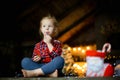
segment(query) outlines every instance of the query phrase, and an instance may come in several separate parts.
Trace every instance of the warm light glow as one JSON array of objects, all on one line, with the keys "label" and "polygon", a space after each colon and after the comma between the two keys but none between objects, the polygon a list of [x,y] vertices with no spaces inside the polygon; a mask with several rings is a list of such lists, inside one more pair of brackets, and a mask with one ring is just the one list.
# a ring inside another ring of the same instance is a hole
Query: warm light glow
[{"label": "warm light glow", "polygon": [[88,49],[86,50],[90,50],[90,47],[89,46],[85,47]]},{"label": "warm light glow", "polygon": [[78,49],[74,48],[73,47],[73,51],[76,51]]},{"label": "warm light glow", "polygon": [[82,50],[82,53],[85,53],[85,50]]},{"label": "warm light glow", "polygon": [[88,63],[84,62],[75,62],[73,65],[74,69],[74,73],[75,71],[78,75],[79,76],[84,76],[82,77],[86,76],[84,75],[86,72],[86,64]]},{"label": "warm light glow", "polygon": [[81,49],[79,46],[78,48],[79,52]]},{"label": "warm light glow", "polygon": [[68,50],[71,50],[71,47],[68,47]]},{"label": "warm light glow", "polygon": [[86,68],[87,67],[87,63],[86,62],[83,66],[83,68]]},{"label": "warm light glow", "polygon": [[115,56],[112,57],[115,58]]},{"label": "warm light glow", "polygon": [[77,64],[74,64],[73,67],[77,67]]},{"label": "warm light glow", "polygon": [[[82,45],[74,47],[67,46],[67,48],[63,50],[66,50],[66,52],[71,52],[72,55],[77,56],[79,57],[79,55],[81,59],[84,60],[85,60],[86,54],[85,54],[87,50],[96,50],[96,45],[87,45],[83,46]],[[76,57],[76,59],[77,59],[77,58]]]},{"label": "warm light glow", "polygon": [[82,69],[82,73],[83,72],[86,70]]},{"label": "warm light glow", "polygon": [[82,69],[78,64],[77,68],[80,70]]}]

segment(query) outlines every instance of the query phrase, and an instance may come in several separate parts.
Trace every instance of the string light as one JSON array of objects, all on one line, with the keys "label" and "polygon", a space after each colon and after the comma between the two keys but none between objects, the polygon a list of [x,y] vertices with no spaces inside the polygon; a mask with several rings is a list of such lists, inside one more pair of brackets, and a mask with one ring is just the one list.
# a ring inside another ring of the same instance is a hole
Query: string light
[{"label": "string light", "polygon": [[73,47],[73,51],[76,51],[78,49],[74,48]]},{"label": "string light", "polygon": [[71,47],[68,47],[69,52],[71,49]]},{"label": "string light", "polygon": [[85,50],[82,50],[82,53],[85,53]]},{"label": "string light", "polygon": [[88,49],[86,50],[90,50],[90,47],[89,46],[85,47]]},{"label": "string light", "polygon": [[78,48],[79,52],[81,49],[79,46]]},{"label": "string light", "polygon": [[73,64],[74,70],[78,75],[79,76],[86,76],[84,74],[86,73],[86,69],[87,67],[86,62],[76,62]]}]

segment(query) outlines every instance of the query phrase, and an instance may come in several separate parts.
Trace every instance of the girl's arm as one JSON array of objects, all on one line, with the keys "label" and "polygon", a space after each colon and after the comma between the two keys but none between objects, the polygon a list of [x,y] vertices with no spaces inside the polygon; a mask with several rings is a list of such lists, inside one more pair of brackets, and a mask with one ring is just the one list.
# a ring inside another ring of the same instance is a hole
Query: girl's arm
[{"label": "girl's arm", "polygon": [[40,43],[37,43],[34,48],[32,58],[32,60],[36,62],[40,61],[41,57],[40,50]]}]

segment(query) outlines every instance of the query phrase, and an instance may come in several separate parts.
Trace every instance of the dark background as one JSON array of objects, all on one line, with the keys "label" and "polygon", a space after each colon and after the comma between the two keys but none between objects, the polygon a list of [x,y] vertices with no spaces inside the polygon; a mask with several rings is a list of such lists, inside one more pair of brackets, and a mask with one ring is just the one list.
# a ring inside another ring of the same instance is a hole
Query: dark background
[{"label": "dark background", "polygon": [[[5,0],[7,1],[1,2],[1,22],[0,37],[1,35],[0,42],[0,65],[1,63],[0,70],[0,77],[14,77],[16,72],[20,72],[21,67],[20,63],[22,58],[26,56],[31,57],[34,46],[36,42],[40,41],[41,38],[38,32],[39,26],[39,22],[42,17],[45,16],[50,13],[50,14],[54,15],[60,24],[60,28],[58,36],[56,38],[62,40],[63,44],[67,44],[73,47],[76,46],[84,45],[95,44],[97,45],[97,49],[101,50],[104,43],[106,42],[110,42],[112,46],[112,49],[111,56],[116,56],[119,58],[113,58],[110,60],[104,60],[113,64],[116,60],[120,58],[120,49],[119,45],[120,37],[120,11],[119,7],[120,3],[116,0],[19,0],[9,1]],[[75,30],[72,28],[79,26],[79,24],[83,24],[84,22],[84,26],[83,26],[78,30],[73,33],[75,34],[71,34],[70,30]],[[64,35],[68,32],[71,36],[67,39],[65,41],[65,38],[60,38],[63,36],[68,37]],[[92,16],[92,18],[88,18]],[[88,19],[87,21],[85,20]]]}]

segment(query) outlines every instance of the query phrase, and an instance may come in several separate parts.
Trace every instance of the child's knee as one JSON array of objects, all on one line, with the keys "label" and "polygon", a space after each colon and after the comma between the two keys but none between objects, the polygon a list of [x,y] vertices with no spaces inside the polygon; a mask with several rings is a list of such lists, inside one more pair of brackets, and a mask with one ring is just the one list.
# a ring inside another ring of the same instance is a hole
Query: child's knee
[{"label": "child's knee", "polygon": [[58,60],[59,61],[63,63],[64,63],[64,58],[60,56],[56,57]]},{"label": "child's knee", "polygon": [[26,57],[22,59],[21,63],[22,67],[26,66],[28,63],[29,65],[29,63],[31,59]]},{"label": "child's knee", "polygon": [[64,62],[64,58],[60,56],[60,59],[63,64]]},{"label": "child's knee", "polygon": [[64,65],[64,58],[60,56],[59,56],[55,58],[54,61],[56,64],[57,65],[60,67],[60,66],[63,67]]}]

